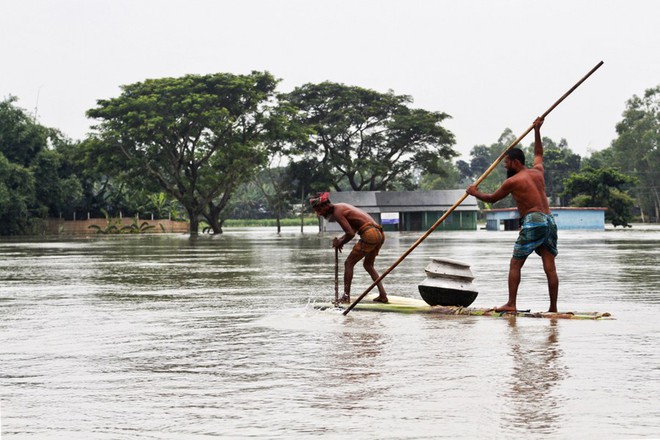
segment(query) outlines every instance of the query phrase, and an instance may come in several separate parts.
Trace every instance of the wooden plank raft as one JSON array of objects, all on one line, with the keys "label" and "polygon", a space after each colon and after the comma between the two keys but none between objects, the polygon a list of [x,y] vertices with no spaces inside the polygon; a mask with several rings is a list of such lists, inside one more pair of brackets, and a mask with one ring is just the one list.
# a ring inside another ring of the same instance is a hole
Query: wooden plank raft
[{"label": "wooden plank raft", "polygon": [[[563,319],[602,320],[614,319],[609,312],[561,312],[557,313],[545,312],[531,312],[527,310],[520,310],[516,312],[498,312],[491,308],[483,308],[452,306],[430,306],[424,300],[391,295],[388,295],[389,302],[385,304],[372,301],[378,294],[373,294],[366,297],[355,306],[353,310],[362,311],[390,312],[401,313],[423,313],[445,315],[480,316],[499,317],[521,317]],[[335,308],[346,309],[350,304],[331,304],[316,304],[315,308],[323,310]]]}]

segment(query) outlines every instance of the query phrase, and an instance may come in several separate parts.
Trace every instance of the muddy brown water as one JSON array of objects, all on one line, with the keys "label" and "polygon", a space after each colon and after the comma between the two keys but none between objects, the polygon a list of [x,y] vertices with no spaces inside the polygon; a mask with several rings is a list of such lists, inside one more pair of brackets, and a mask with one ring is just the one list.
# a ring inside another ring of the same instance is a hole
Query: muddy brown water
[{"label": "muddy brown water", "polygon": [[[0,245],[0,428],[3,439],[249,439],[334,438],[381,439],[494,438],[660,438],[660,271],[660,228],[637,225],[632,229],[595,232],[559,231],[560,310],[611,312],[616,320],[594,321],[413,315],[386,313],[320,311],[313,307],[334,297],[334,254],[328,245],[332,236],[291,228],[278,235],[271,229],[228,229],[223,236],[190,240],[184,235],[155,235],[97,238],[2,239]],[[479,295],[473,306],[491,307],[506,301],[506,274],[515,232],[435,232],[384,280],[389,293],[418,298],[417,284],[424,279],[424,267],[432,257],[447,257],[470,263]],[[547,309],[547,289],[539,258],[533,255],[524,266],[518,306],[535,310]],[[376,265],[380,271],[388,267],[420,236],[414,233],[390,233]],[[371,283],[358,266],[352,292],[356,297]]]}]

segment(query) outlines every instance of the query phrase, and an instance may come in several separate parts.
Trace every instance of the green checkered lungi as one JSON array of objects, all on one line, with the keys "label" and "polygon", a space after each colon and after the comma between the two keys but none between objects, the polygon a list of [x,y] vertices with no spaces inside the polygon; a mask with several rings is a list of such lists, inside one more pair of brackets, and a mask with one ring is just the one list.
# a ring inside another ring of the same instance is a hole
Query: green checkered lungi
[{"label": "green checkered lungi", "polygon": [[514,246],[513,258],[520,259],[525,259],[534,251],[540,255],[539,248],[544,245],[555,257],[558,253],[557,246],[557,227],[554,219],[552,215],[539,212],[533,212],[525,215],[521,220],[521,229],[517,240]]}]

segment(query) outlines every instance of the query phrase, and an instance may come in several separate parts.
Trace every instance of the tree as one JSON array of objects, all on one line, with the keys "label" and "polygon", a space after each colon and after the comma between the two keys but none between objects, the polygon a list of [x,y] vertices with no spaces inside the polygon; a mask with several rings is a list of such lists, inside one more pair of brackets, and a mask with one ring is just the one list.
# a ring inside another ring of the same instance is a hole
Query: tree
[{"label": "tree", "polygon": [[[558,145],[552,139],[545,137],[542,140],[544,148],[544,158],[543,162],[545,171],[546,195],[555,203],[563,204],[559,197],[563,192],[563,180],[572,173],[579,171],[581,159],[579,155],[572,152],[563,138]],[[496,143],[489,146],[477,145],[471,151],[471,161],[469,165],[464,162],[457,163],[462,176],[478,179],[517,138],[511,130],[507,128],[503,132]],[[491,173],[480,185],[485,192],[494,192],[506,178],[506,170],[502,164],[494,169]],[[527,147],[518,146],[525,152],[527,166],[531,167],[533,160],[534,142]],[[514,205],[514,201],[508,197],[493,205],[497,207],[510,207]]]},{"label": "tree", "polygon": [[204,75],[187,75],[183,77],[155,79],[124,86],[119,97],[107,100],[98,100],[97,107],[88,111],[88,116],[102,121],[98,128],[109,155],[121,150],[126,161],[156,179],[163,191],[178,200],[187,211],[190,222],[190,234],[198,234],[199,217],[204,216],[214,233],[222,233],[221,215],[236,188],[254,175],[256,168],[267,159],[261,142],[277,80],[267,72],[253,72],[249,75],[218,74]]},{"label": "tree", "polygon": [[0,103],[0,155],[2,159],[0,174],[0,222],[0,234],[26,234],[36,232],[39,225],[38,220],[49,216],[57,216],[66,205],[74,202],[80,194],[80,185],[67,159],[59,150],[72,143],[57,130],[45,127],[37,123],[25,110],[17,107],[15,98],[11,97]]},{"label": "tree", "polygon": [[434,172],[424,174],[421,178],[419,187],[423,190],[445,190],[466,187],[467,184],[461,186],[461,174],[458,167],[451,163],[450,161],[441,159],[436,159],[435,170]]},{"label": "tree", "polygon": [[[317,164],[307,163],[313,166],[309,169],[301,169],[291,162],[288,154],[291,150],[293,145],[305,141],[312,133],[310,127],[300,123],[296,117],[297,109],[280,96],[279,104],[274,108],[266,128],[265,142],[269,155],[268,163],[262,166],[252,182],[259,191],[266,208],[276,220],[277,234],[281,232],[281,217],[290,211],[296,199],[298,185],[304,187]],[[294,167],[301,174],[292,173]]]},{"label": "tree", "polygon": [[14,104],[17,100],[15,97],[10,97],[0,102],[0,151],[11,163],[18,164],[24,167],[28,167],[36,155],[41,151],[47,147],[49,132],[47,128],[36,123],[25,111]]},{"label": "tree", "polygon": [[255,177],[254,182],[261,193],[267,204],[269,210],[276,219],[277,234],[281,233],[281,220],[283,215],[291,209],[292,181],[286,176],[286,168],[281,165],[283,158],[280,154],[275,154],[271,159],[267,166],[263,167]]},{"label": "tree", "polygon": [[[473,147],[470,153],[471,158],[468,171],[463,164],[461,174],[469,176],[476,181],[499,157],[505,149],[513,143],[516,138],[511,129],[506,128],[502,133],[496,142],[489,146],[483,145],[477,145]],[[498,188],[506,178],[506,171],[502,162],[499,166],[495,167],[491,173],[486,177],[480,185],[481,191],[492,193]],[[510,198],[505,198],[493,204],[495,207],[504,208],[514,206],[514,201]],[[487,203],[485,206],[490,207]],[[480,201],[478,203],[485,203]]]},{"label": "tree", "polygon": [[581,167],[601,168],[609,166],[615,162],[614,155],[614,150],[610,147],[599,151],[594,152],[593,151],[589,157],[582,158],[581,163]]},{"label": "tree", "polygon": [[29,167],[35,156],[47,146],[47,130],[38,124],[22,109],[15,105],[16,98],[11,96],[0,102],[0,235],[7,235],[26,234],[30,232],[30,220],[38,214],[34,177]]},{"label": "tree", "polygon": [[460,181],[465,182],[467,187],[467,182],[473,182],[473,173],[471,169],[470,164],[462,160],[458,160],[455,165],[459,172],[459,176]]},{"label": "tree", "polygon": [[229,204],[227,211],[228,213],[227,218],[232,219],[259,219],[268,218],[269,214],[267,210],[267,202],[264,197],[262,191],[257,186],[254,180],[242,184],[236,191]]},{"label": "tree", "polygon": [[301,160],[289,163],[286,169],[287,178],[292,182],[293,186],[294,197],[303,197],[327,190],[333,186],[334,177],[330,169],[321,162],[315,158],[304,158]]},{"label": "tree", "polygon": [[660,85],[645,91],[644,97],[633,96],[627,103],[627,107],[623,114],[623,120],[616,125],[618,137],[613,141],[612,146],[616,163],[620,165],[623,171],[636,177],[640,183],[636,191],[637,198],[642,212],[642,219],[645,220],[645,213],[649,213],[654,217],[656,222],[660,221],[660,168],[657,164],[660,164]]},{"label": "tree", "polygon": [[164,192],[160,192],[156,193],[152,193],[146,194],[146,201],[143,207],[147,212],[149,212],[157,219],[171,218],[177,221],[177,210],[176,203],[169,199]]},{"label": "tree", "polygon": [[[122,215],[131,216],[139,214],[144,208],[151,210],[149,203],[149,197],[157,195],[161,190],[160,185],[139,166],[128,161],[120,149],[110,149],[105,141],[96,135],[91,135],[72,148],[60,149],[68,160],[69,165],[79,179],[82,189],[82,196],[77,203],[70,205],[67,211],[89,213],[94,217],[118,217]],[[171,203],[171,197],[167,200]]]},{"label": "tree", "polygon": [[449,116],[444,113],[408,108],[411,97],[378,92],[358,87],[328,82],[318,84],[306,84],[281,97],[298,110],[297,118],[301,125],[309,127],[313,133],[302,142],[296,142],[295,148],[290,150],[292,154],[301,156],[308,160],[315,158],[332,178],[331,185],[336,190],[385,190],[394,188],[398,185],[408,186],[418,170],[426,170],[436,157],[449,159],[457,155],[451,147],[454,142],[454,135],[440,125]]},{"label": "tree", "polygon": [[36,198],[41,207],[42,217],[50,216],[55,217],[72,206],[75,206],[82,198],[82,187],[78,178],[73,175],[66,172],[63,165],[65,158],[57,150],[41,150],[34,159],[30,168],[36,183]]},{"label": "tree", "polygon": [[586,167],[578,173],[574,173],[563,182],[565,189],[562,195],[570,198],[572,206],[602,206],[608,208],[605,215],[607,221],[611,222],[615,227],[619,225],[630,227],[629,222],[632,218],[631,210],[634,205],[634,199],[626,193],[625,186],[636,183],[636,179],[630,176],[625,175],[611,168],[601,168],[597,169]]},{"label": "tree", "polygon": [[36,205],[35,188],[35,183],[34,178],[27,168],[11,162],[0,152],[0,235],[9,235],[26,234],[30,232],[30,220],[33,216],[32,209]]}]

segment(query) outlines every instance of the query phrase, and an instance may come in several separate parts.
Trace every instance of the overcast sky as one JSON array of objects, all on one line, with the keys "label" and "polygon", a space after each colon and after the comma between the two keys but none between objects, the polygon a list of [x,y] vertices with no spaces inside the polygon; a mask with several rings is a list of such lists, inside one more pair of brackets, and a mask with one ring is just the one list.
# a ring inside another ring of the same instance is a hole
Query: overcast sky
[{"label": "overcast sky", "polygon": [[100,100],[118,96],[123,85],[154,78],[223,72],[238,74],[267,70],[282,81],[278,90],[285,92],[305,83],[331,81],[412,96],[413,106],[452,115],[445,125],[456,137],[456,150],[466,158],[474,145],[495,143],[506,127],[520,135],[567,90],[601,60],[606,63],[548,117],[541,133],[557,141],[564,137],[572,150],[584,156],[609,146],[628,99],[660,84],[660,1],[656,0],[417,0],[45,0],[0,0],[0,97],[17,96],[19,106],[36,115],[41,124],[59,129],[73,139],[83,139],[92,123],[84,114]]}]

